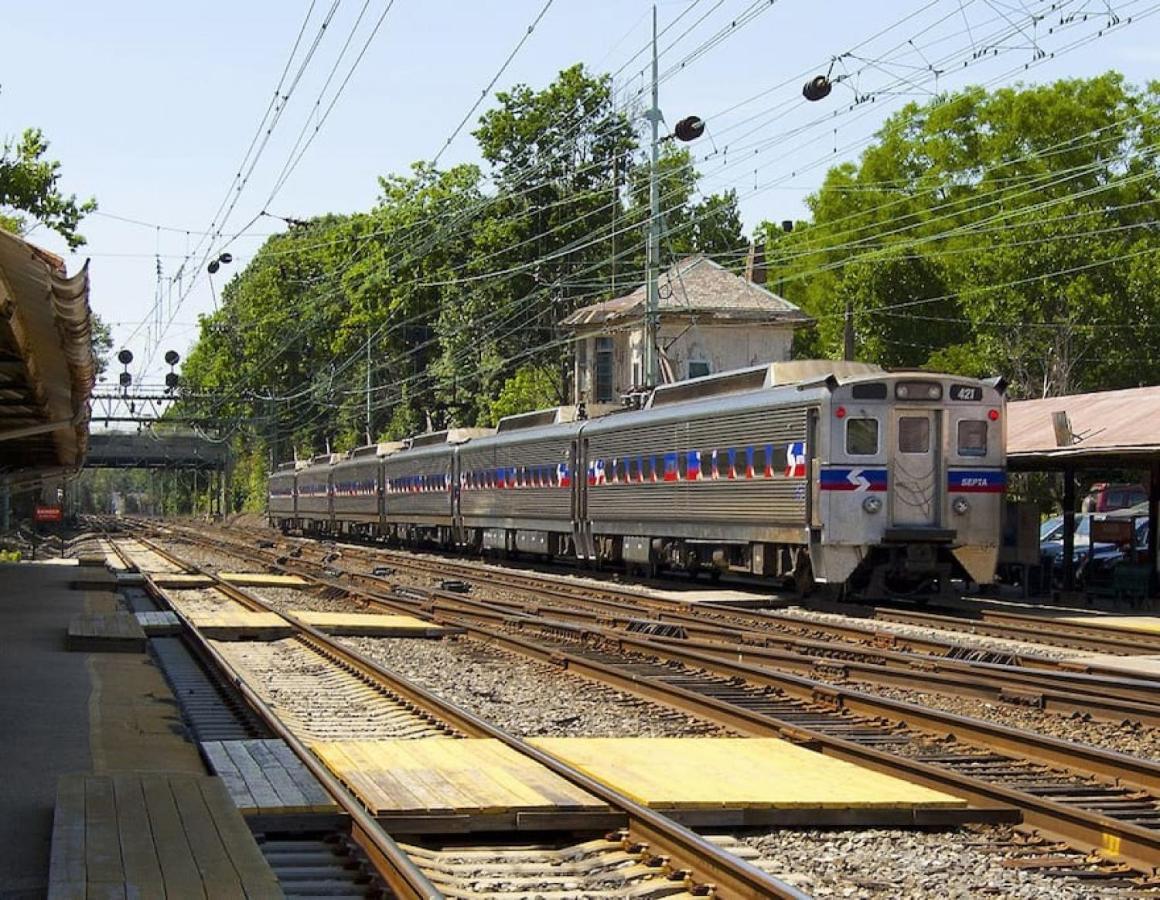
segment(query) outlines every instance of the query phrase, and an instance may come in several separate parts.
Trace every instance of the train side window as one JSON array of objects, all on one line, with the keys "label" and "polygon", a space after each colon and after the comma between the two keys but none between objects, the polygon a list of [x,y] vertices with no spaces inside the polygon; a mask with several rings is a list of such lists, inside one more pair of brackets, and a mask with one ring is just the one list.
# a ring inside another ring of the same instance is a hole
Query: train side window
[{"label": "train side window", "polygon": [[730,472],[730,464],[728,451],[724,449],[718,449],[715,454],[715,467],[718,478],[723,479],[728,479]]},{"label": "train side window", "polygon": [[746,477],[747,469],[747,453],[745,448],[740,448],[732,453],[734,477],[738,478],[742,478]]},{"label": "train side window", "polygon": [[958,452],[960,456],[985,456],[987,452],[987,442],[988,422],[984,420],[963,420],[958,421]]},{"label": "train side window", "polygon": [[879,424],[877,419],[871,418],[852,418],[847,420],[846,433],[846,451],[848,455],[877,455],[879,446]]},{"label": "train side window", "polygon": [[615,462],[615,479],[617,483],[627,483],[626,460],[622,458],[618,458]]},{"label": "train side window", "polygon": [[930,448],[930,420],[928,416],[901,416],[898,421],[898,448],[901,453],[928,453]]}]

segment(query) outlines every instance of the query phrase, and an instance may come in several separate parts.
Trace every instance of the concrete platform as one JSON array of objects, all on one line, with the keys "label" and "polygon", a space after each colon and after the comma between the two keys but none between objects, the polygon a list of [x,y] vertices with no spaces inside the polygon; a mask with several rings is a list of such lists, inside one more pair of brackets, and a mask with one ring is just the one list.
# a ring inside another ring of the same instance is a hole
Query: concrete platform
[{"label": "concrete platform", "polygon": [[420,637],[437,638],[452,634],[462,633],[463,629],[445,627],[410,616],[362,613],[336,613],[305,610],[291,610],[288,614],[328,634],[339,636]]},{"label": "concrete platform", "polygon": [[55,811],[48,897],[52,900],[92,897],[276,898],[284,896],[275,876],[220,779],[190,774],[97,776],[75,774],[60,778]]},{"label": "concrete platform", "polygon": [[0,897],[12,900],[47,896],[52,821],[58,777],[69,773],[125,771],[136,768],[205,774],[195,747],[184,739],[177,707],[163,678],[144,653],[91,654],[66,650],[68,624],[77,615],[115,612],[119,608],[114,594],[69,590],[77,569],[70,566],[23,563],[0,566],[0,724],[0,757],[4,767],[0,785]]},{"label": "concrete platform", "polygon": [[967,808],[964,800],[815,752],[775,738],[532,738],[527,741],[646,806],[660,810],[737,809],[882,810],[926,808],[936,809]]}]

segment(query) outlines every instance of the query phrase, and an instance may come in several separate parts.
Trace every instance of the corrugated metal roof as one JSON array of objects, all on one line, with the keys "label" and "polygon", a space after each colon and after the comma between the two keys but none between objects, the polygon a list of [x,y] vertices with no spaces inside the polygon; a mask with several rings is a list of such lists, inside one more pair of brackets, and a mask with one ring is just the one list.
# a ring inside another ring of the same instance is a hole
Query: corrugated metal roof
[{"label": "corrugated metal roof", "polygon": [[61,259],[6,232],[0,231],[0,474],[77,467],[83,462],[88,436],[89,406],[95,371],[91,345],[91,314],[88,303],[89,283],[87,264],[73,276],[67,275]]},{"label": "corrugated metal roof", "polygon": [[[661,275],[658,309],[661,315],[678,315],[691,313],[723,320],[782,322],[805,326],[813,320],[793,304],[763,287],[731,273],[716,262],[702,255],[694,255],[680,260]],[[563,325],[575,327],[610,323],[616,320],[643,316],[647,288],[642,285],[629,294],[579,309],[564,320]]]},{"label": "corrugated metal roof", "polygon": [[[1097,458],[1160,455],[1160,386],[1145,387],[1011,402],[1008,406],[1008,459],[1015,463],[1081,461],[1086,457]],[[1077,439],[1071,445],[1059,446],[1052,421],[1055,412],[1066,412],[1072,433]]]}]

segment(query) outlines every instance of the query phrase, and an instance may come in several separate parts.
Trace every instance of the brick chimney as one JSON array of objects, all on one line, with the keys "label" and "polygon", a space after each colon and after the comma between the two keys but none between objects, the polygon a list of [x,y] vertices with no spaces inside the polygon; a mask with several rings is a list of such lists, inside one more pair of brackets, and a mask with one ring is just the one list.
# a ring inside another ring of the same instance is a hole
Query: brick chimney
[{"label": "brick chimney", "polygon": [[766,274],[764,250],[764,242],[754,242],[750,244],[747,257],[745,279],[754,284],[763,286],[766,282]]}]

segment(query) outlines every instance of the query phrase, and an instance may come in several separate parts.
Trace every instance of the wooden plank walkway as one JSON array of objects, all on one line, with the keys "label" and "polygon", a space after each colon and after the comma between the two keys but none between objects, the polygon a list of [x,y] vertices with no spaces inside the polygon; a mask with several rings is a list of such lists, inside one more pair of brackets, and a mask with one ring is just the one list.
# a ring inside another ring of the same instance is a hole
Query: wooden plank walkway
[{"label": "wooden plank walkway", "polygon": [[965,800],[809,750],[776,738],[531,738],[527,741],[648,807],[667,810],[734,809],[891,810],[966,808]]},{"label": "wooden plank walkway", "polygon": [[181,629],[181,622],[177,614],[171,611],[147,611],[135,613],[136,618],[147,636],[162,636],[178,634]]},{"label": "wooden plank walkway", "polygon": [[289,637],[294,633],[294,627],[276,613],[249,611],[234,603],[234,607],[212,612],[195,611],[188,614],[186,618],[203,634],[209,638],[228,641],[273,640]]},{"label": "wooden plank walkway", "polygon": [[258,572],[222,572],[218,575],[223,581],[240,586],[267,587],[304,588],[309,584],[306,580],[296,575],[286,575]]},{"label": "wooden plank walkway", "polygon": [[244,815],[269,814],[333,814],[339,811],[338,805],[285,742],[279,739],[202,742],[201,748],[214,773],[222,779],[235,804]]},{"label": "wooden plank walkway", "polygon": [[340,636],[419,637],[437,638],[457,633],[462,633],[463,629],[449,628],[406,615],[362,613],[340,613],[306,610],[293,610],[287,613],[328,634]]},{"label": "wooden plank walkway", "polygon": [[163,774],[79,775],[64,775],[58,782],[50,864],[49,900],[102,897],[279,898],[284,894],[221,780],[205,776]]},{"label": "wooden plank walkway", "polygon": [[194,588],[211,586],[215,583],[211,577],[203,575],[179,573],[165,573],[152,573],[152,579],[158,587],[179,589],[184,588]]},{"label": "wooden plank walkway", "polygon": [[495,739],[434,738],[321,742],[312,744],[311,749],[386,827],[400,831],[465,831],[548,826],[549,821],[560,827],[603,827],[617,824],[605,803]]},{"label": "wooden plank walkway", "polygon": [[83,614],[74,617],[69,624],[66,641],[67,649],[75,651],[122,652],[141,652],[145,651],[146,635],[134,614],[126,612]]}]

